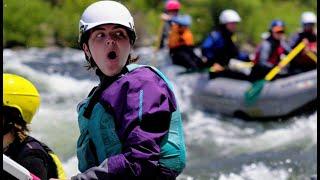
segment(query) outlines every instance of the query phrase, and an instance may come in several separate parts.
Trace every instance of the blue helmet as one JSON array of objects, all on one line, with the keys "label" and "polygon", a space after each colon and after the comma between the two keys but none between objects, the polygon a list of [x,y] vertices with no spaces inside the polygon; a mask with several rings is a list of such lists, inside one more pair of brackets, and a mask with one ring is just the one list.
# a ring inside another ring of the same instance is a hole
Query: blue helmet
[{"label": "blue helmet", "polygon": [[270,25],[269,29],[270,31],[274,30],[278,31],[282,30],[283,31],[285,27],[285,23],[281,20],[273,20]]},{"label": "blue helmet", "polygon": [[182,26],[190,26],[192,22],[192,20],[190,16],[188,15],[177,15],[179,16],[175,16],[172,18],[172,22],[176,23]]}]

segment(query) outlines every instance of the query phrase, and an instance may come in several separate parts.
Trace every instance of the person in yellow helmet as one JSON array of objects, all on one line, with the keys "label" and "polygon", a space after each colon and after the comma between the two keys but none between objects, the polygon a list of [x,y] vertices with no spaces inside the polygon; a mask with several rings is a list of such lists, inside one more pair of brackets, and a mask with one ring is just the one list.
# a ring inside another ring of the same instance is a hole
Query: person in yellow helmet
[{"label": "person in yellow helmet", "polygon": [[[34,138],[28,135],[29,129],[27,125],[31,123],[32,119],[40,105],[40,96],[35,86],[28,80],[20,76],[12,74],[4,73],[3,76],[3,94],[2,117],[3,128],[1,132],[3,137],[3,153],[24,167],[34,175],[41,179],[57,178],[64,179],[66,178],[60,161],[58,158],[48,146]],[[15,179],[12,175],[6,172],[3,172],[3,179]]]}]

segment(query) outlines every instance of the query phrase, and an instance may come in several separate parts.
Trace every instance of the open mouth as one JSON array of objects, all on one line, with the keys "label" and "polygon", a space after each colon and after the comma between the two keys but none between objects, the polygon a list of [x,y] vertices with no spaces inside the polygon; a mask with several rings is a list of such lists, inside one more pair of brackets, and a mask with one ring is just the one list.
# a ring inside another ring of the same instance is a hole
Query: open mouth
[{"label": "open mouth", "polygon": [[109,59],[114,60],[117,56],[116,52],[114,51],[110,51],[112,52],[109,52],[107,56],[108,56]]}]

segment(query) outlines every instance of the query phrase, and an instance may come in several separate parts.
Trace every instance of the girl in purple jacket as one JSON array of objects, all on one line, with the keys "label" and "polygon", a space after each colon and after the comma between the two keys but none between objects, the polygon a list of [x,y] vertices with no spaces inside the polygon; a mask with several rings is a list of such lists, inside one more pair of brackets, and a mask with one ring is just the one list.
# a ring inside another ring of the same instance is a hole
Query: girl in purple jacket
[{"label": "girl in purple jacket", "polygon": [[90,92],[87,98],[78,104],[78,119],[80,134],[77,144],[77,155],[79,162],[78,167],[81,173],[70,178],[73,179],[174,179],[181,173],[185,166],[186,152],[181,117],[173,91],[171,83],[159,70],[151,66],[132,64],[138,59],[131,57],[130,52],[133,47],[136,37],[133,18],[126,7],[116,1],[100,1],[92,4],[86,8],[81,17],[79,27],[79,42],[88,62],[88,67],[95,70],[100,79],[100,84]]}]

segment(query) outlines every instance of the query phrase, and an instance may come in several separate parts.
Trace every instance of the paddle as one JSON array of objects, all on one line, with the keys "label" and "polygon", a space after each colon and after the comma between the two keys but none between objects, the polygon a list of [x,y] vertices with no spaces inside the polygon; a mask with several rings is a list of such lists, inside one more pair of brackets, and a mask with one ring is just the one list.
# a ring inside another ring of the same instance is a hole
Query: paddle
[{"label": "paddle", "polygon": [[31,173],[25,168],[7,156],[3,154],[3,170],[4,170],[13,176],[20,180],[39,180],[41,179]]},{"label": "paddle", "polygon": [[157,36],[156,49],[159,50],[160,49],[160,45],[163,32],[163,30],[165,22],[166,21],[162,20],[160,22],[160,26],[159,27]]},{"label": "paddle", "polygon": [[300,42],[283,60],[282,59],[278,65],[271,70],[265,77],[264,79],[256,81],[256,82],[252,84],[252,85],[245,93],[245,102],[247,105],[251,105],[255,103],[263,89],[265,82],[268,81],[272,80],[281,70],[284,67],[305,47],[305,42]]},{"label": "paddle", "polygon": [[308,57],[316,63],[317,63],[317,57],[314,53],[310,51],[307,51],[305,52]]},{"label": "paddle", "polygon": [[162,37],[163,31],[164,26],[165,22],[166,21],[162,20],[161,19],[160,24],[158,31],[156,45],[153,58],[152,59],[152,65],[154,66],[158,65],[155,63],[157,63],[157,59],[156,57],[158,50],[159,52]]}]

